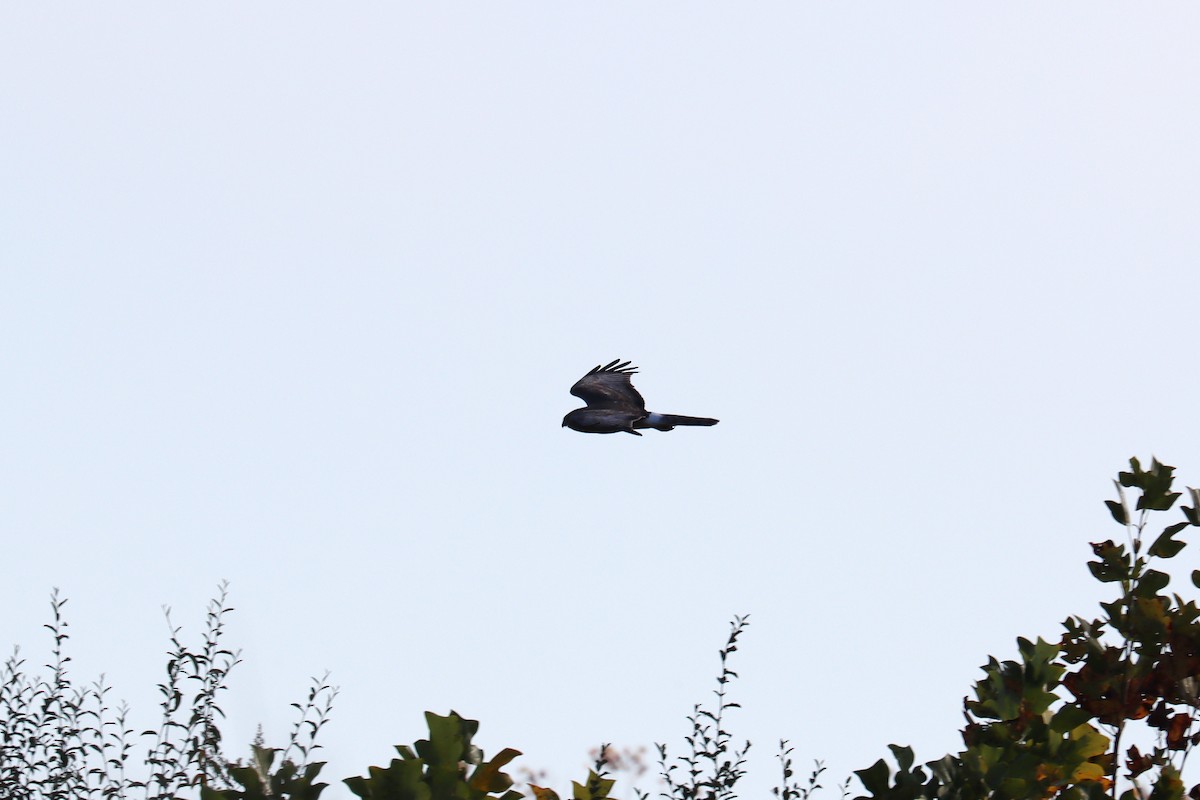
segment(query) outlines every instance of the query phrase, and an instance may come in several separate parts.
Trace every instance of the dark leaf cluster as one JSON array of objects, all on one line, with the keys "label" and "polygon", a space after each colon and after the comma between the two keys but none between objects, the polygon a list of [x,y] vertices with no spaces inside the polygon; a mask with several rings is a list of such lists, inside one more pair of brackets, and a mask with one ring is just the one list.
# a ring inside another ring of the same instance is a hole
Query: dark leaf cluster
[{"label": "dark leaf cluster", "polygon": [[[1093,798],[1179,800],[1185,795],[1200,800],[1200,784],[1187,791],[1180,774],[1188,753],[1200,743],[1200,610],[1195,601],[1167,591],[1172,579],[1165,563],[1179,555],[1188,544],[1180,538],[1186,529],[1200,525],[1200,491],[1188,489],[1193,506],[1183,506],[1184,519],[1150,531],[1151,514],[1169,512],[1184,493],[1174,490],[1174,468],[1153,459],[1146,468],[1135,457],[1115,482],[1118,498],[1105,502],[1112,517],[1124,530],[1124,542],[1109,539],[1093,544],[1089,570],[1098,582],[1117,589],[1117,597],[1100,604],[1102,615],[1092,619],[1072,616],[1063,623],[1064,632],[1058,642],[1018,640],[1019,661],[990,659],[971,699],[964,699],[963,751],[917,767],[910,749],[892,746],[897,769],[893,770],[882,760],[858,774],[870,798],[901,800],[928,798],[1019,800],[1056,797],[1081,800]],[[1135,723],[1151,731],[1156,744],[1147,752],[1123,743]],[[1200,587],[1200,572],[1191,572],[1191,583]]]}]

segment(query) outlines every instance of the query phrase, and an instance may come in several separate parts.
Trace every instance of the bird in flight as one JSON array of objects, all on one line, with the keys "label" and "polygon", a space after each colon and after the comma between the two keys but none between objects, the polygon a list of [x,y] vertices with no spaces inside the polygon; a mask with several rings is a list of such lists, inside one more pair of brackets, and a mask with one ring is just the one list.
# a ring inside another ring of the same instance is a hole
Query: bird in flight
[{"label": "bird in flight", "polygon": [[633,387],[630,376],[638,371],[628,362],[617,359],[603,366],[596,366],[572,386],[570,393],[585,401],[586,407],[571,411],[564,417],[562,425],[577,431],[588,433],[610,433],[625,432],[640,436],[639,429],[652,428],[662,431],[670,431],[676,426],[711,426],[717,424],[717,419],[647,412],[643,396]]}]

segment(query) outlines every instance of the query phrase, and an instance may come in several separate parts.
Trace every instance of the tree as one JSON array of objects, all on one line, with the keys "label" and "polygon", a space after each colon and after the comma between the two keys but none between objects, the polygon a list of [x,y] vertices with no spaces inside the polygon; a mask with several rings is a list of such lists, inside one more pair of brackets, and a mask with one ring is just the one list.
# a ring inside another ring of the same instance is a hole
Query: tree
[{"label": "tree", "polygon": [[[1118,498],[1106,502],[1114,520],[1125,529],[1125,542],[1109,540],[1091,544],[1096,559],[1087,565],[1095,579],[1118,590],[1117,598],[1100,604],[1103,613],[1096,619],[1068,617],[1058,643],[1018,639],[1019,661],[990,659],[971,699],[964,700],[963,751],[915,768],[912,748],[890,746],[898,767],[893,772],[883,760],[857,773],[870,797],[879,800],[915,800],[921,798],[1024,800],[1049,797],[1177,800],[1185,794],[1181,771],[1190,751],[1200,743],[1196,712],[1200,709],[1200,606],[1166,590],[1172,578],[1164,569],[1187,545],[1177,537],[1190,526],[1200,526],[1200,490],[1188,489],[1192,506],[1182,505],[1183,519],[1150,534],[1151,516],[1171,510],[1182,493],[1173,491],[1174,469],[1155,460],[1145,469],[1135,457],[1115,481]],[[1155,743],[1146,753],[1127,741],[1134,727],[1148,728]],[[1192,585],[1200,588],[1200,569],[1190,573]],[[1199,783],[1186,794],[1200,800]]]}]

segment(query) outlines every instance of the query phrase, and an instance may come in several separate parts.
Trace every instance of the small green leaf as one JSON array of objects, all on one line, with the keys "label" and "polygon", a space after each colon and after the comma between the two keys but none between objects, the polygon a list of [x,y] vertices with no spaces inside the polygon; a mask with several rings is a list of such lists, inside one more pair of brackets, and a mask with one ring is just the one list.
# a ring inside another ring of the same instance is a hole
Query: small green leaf
[{"label": "small green leaf", "polygon": [[1125,576],[1126,570],[1117,568],[1110,564],[1102,562],[1088,562],[1088,568],[1096,579],[1102,582],[1112,582],[1121,581]]},{"label": "small green leaf", "polygon": [[1129,578],[1132,568],[1123,546],[1116,545],[1111,539],[1101,543],[1092,543],[1092,548],[1095,555],[1099,557],[1101,561],[1088,562],[1088,568],[1096,578],[1102,582],[1113,582],[1125,580]]},{"label": "small green leaf", "polygon": [[1119,472],[1118,476],[1119,484],[1127,488],[1132,488],[1140,485],[1139,480],[1143,473],[1138,459],[1135,457],[1130,459],[1130,463],[1132,472]]},{"label": "small green leaf", "polygon": [[1145,598],[1156,596],[1170,584],[1170,575],[1157,570],[1150,569],[1145,572],[1138,584],[1135,594],[1140,597]]},{"label": "small green leaf", "polygon": [[[1138,499],[1137,508],[1148,510],[1168,510],[1180,496],[1180,493],[1170,491],[1173,481],[1174,467],[1163,464],[1153,457],[1150,469],[1146,471],[1140,471],[1135,467],[1135,472],[1133,476],[1133,484],[1142,490],[1142,496]],[[1124,483],[1124,472],[1120,482]],[[1133,459],[1130,465],[1134,465]]]},{"label": "small green leaf", "polygon": [[357,776],[343,779],[343,781],[354,795],[361,798],[366,798],[370,797],[371,789],[367,779]]},{"label": "small green leaf", "polygon": [[1138,509],[1157,510],[1163,511],[1169,510],[1182,494],[1178,492],[1160,492],[1156,491],[1152,493],[1148,492],[1138,499]]},{"label": "small green leaf", "polygon": [[1053,714],[1050,724],[1050,729],[1058,733],[1065,733],[1074,729],[1092,719],[1092,715],[1084,709],[1075,705],[1065,705]]},{"label": "small green leaf", "polygon": [[522,754],[521,752],[511,748],[506,748],[490,760],[477,766],[469,782],[471,787],[480,791],[496,793],[506,790],[512,786],[513,782],[509,776],[500,770],[511,761]]},{"label": "small green leaf", "polygon": [[1152,557],[1172,558],[1177,555],[1187,544],[1171,538],[1189,525],[1186,521],[1168,526],[1152,545],[1147,554]]},{"label": "small green leaf", "polygon": [[888,793],[889,785],[890,770],[884,760],[880,759],[869,768],[855,771],[867,792],[874,796],[882,796]]},{"label": "small green leaf", "polygon": [[1114,519],[1120,524],[1124,525],[1128,525],[1128,517],[1125,508],[1120,502],[1108,499],[1105,503]]},{"label": "small green leaf", "polygon": [[1185,517],[1190,524],[1200,526],[1200,489],[1188,487],[1188,490],[1193,506],[1181,506]]},{"label": "small green leaf", "polygon": [[914,761],[914,750],[909,746],[901,746],[891,744],[887,745],[892,752],[897,762],[900,772],[909,772]]},{"label": "small green leaf", "polygon": [[609,800],[609,794],[615,784],[615,780],[603,778],[592,769],[589,774],[586,784],[581,784],[577,782],[572,783],[574,800]]}]

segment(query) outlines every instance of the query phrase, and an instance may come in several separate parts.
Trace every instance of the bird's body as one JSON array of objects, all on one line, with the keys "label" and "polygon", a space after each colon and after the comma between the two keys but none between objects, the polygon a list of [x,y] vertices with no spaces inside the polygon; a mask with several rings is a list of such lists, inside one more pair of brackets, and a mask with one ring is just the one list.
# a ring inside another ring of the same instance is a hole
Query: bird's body
[{"label": "bird's body", "polygon": [[709,426],[717,424],[717,419],[647,412],[645,401],[632,384],[630,376],[638,371],[628,361],[622,362],[618,359],[603,366],[597,366],[572,386],[571,393],[587,402],[587,407],[571,411],[563,418],[563,426],[585,433],[610,433],[625,432],[640,436],[639,429],[651,428],[667,432],[678,426]]}]

